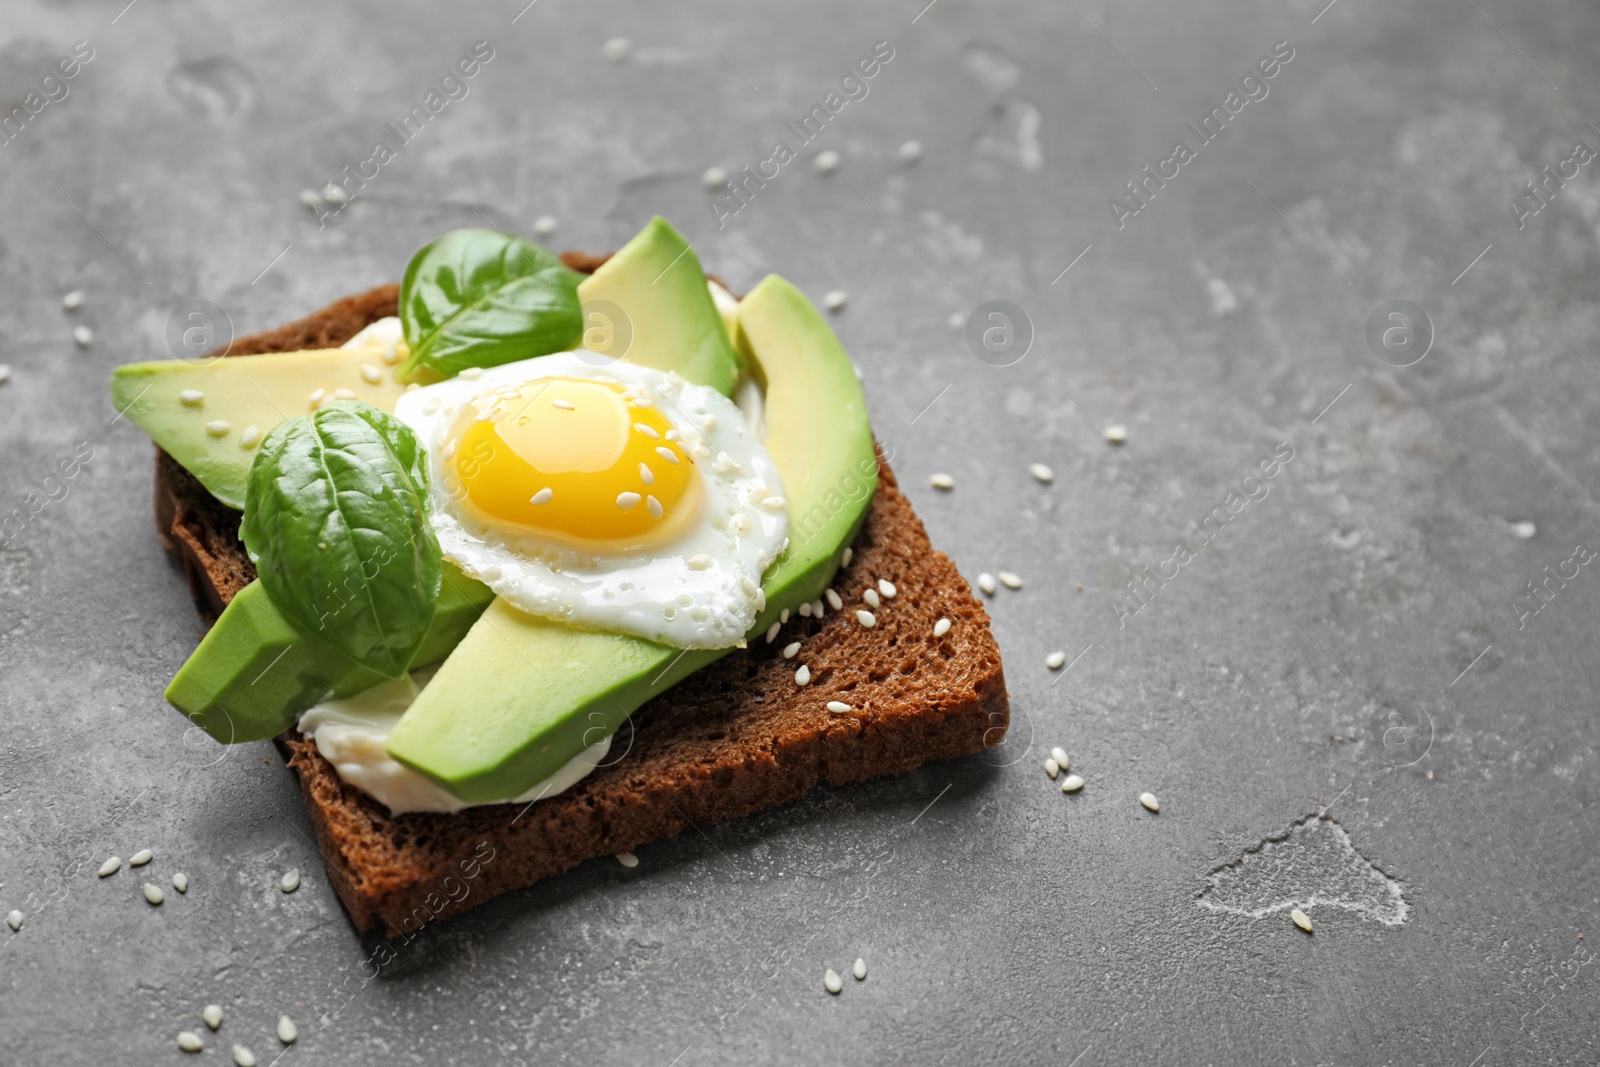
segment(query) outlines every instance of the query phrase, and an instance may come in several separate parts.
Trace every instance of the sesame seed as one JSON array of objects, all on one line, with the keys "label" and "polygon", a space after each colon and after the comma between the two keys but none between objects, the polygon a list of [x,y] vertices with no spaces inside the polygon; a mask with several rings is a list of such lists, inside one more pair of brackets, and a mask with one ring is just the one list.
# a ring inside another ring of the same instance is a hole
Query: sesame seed
[{"label": "sesame seed", "polygon": [[820,619],[825,616],[825,612],[822,598],[819,598],[811,603],[813,617]]},{"label": "sesame seed", "polygon": [[652,427],[646,424],[640,423],[636,423],[632,425],[634,430],[652,439],[660,439],[660,434]]},{"label": "sesame seed", "polygon": [[807,665],[803,665],[795,672],[795,681],[798,686],[804,686],[810,683],[811,673]]},{"label": "sesame seed", "polygon": [[825,591],[825,596],[828,603],[834,610],[838,611],[843,609],[843,600],[834,589],[830,588]]},{"label": "sesame seed", "polygon": [[318,388],[309,395],[309,404],[311,408],[316,409],[326,395],[326,389]]},{"label": "sesame seed", "polygon": [[153,906],[159,906],[164,902],[165,896],[163,891],[152,883],[144,883],[142,888],[145,899]]},{"label": "sesame seed", "polygon": [[175,889],[181,894],[185,894],[189,886],[189,878],[184,872],[176,872],[172,878],[172,883]]},{"label": "sesame seed", "polygon": [[1084,787],[1085,783],[1084,779],[1080,776],[1076,774],[1069,774],[1062,780],[1060,788],[1062,793],[1067,794],[1075,793],[1079,791]]},{"label": "sesame seed", "polygon": [[556,398],[552,402],[552,407],[561,410],[575,410],[575,406],[565,399]]},{"label": "sesame seed", "polygon": [[780,623],[786,624],[789,620],[790,616],[790,608],[783,608],[781,610],[779,619]]},{"label": "sesame seed", "polygon": [[1052,779],[1056,779],[1060,772],[1060,768],[1057,762],[1052,758],[1047,758],[1044,762],[1044,768],[1048,776]]},{"label": "sesame seed", "polygon": [[1054,475],[1052,469],[1046,465],[1041,463],[1032,463],[1029,468],[1030,474],[1038,481],[1045,484],[1049,484],[1053,481]]},{"label": "sesame seed", "polygon": [[1144,792],[1139,795],[1138,799],[1140,804],[1149,811],[1153,813],[1159,813],[1160,809],[1160,805],[1158,800],[1152,793]]},{"label": "sesame seed", "polygon": [[809,602],[803,603],[799,606],[798,613],[801,617],[810,617],[812,613],[811,605]]},{"label": "sesame seed", "polygon": [[93,341],[93,332],[88,326],[79,325],[73,331],[73,340],[80,347],[89,347]]},{"label": "sesame seed", "polygon": [[698,571],[705,570],[711,567],[713,561],[709,555],[701,553],[690,557],[686,562],[689,569]]},{"label": "sesame seed", "polygon": [[239,441],[239,447],[247,450],[253,448],[259,444],[263,436],[262,432],[258,426],[251,425],[244,430]]},{"label": "sesame seed", "polygon": [[1056,762],[1062,770],[1067,770],[1070,765],[1068,755],[1062,747],[1057,746],[1051,748],[1050,755]]},{"label": "sesame seed", "polygon": [[978,574],[977,583],[981,591],[989,595],[993,595],[996,590],[995,578],[990,574],[986,572]]},{"label": "sesame seed", "polygon": [[280,890],[284,893],[292,893],[300,886],[301,875],[298,868],[293,868],[283,875],[280,881]]},{"label": "sesame seed", "polygon": [[625,37],[615,37],[606,41],[601,49],[605,58],[614,63],[620,63],[626,60],[631,55],[632,49],[631,41]]},{"label": "sesame seed", "polygon": [[833,150],[825,150],[817,155],[813,164],[816,172],[820,174],[831,174],[839,168],[841,161],[839,153]]},{"label": "sesame seed", "polygon": [[203,1043],[200,1037],[192,1031],[182,1031],[177,1034],[176,1043],[181,1050],[188,1052],[197,1052],[202,1049]]},{"label": "sesame seed", "polygon": [[400,355],[398,349],[398,344],[395,339],[391,339],[385,345],[381,358],[386,365],[396,365],[400,360]]},{"label": "sesame seed", "polygon": [[930,483],[934,488],[947,491],[954,488],[955,482],[952,476],[946,473],[935,473],[930,478]]},{"label": "sesame seed", "polygon": [[797,654],[802,644],[798,641],[794,641],[783,648],[782,653],[783,658],[787,659],[791,659]]},{"label": "sesame seed", "polygon": [[898,157],[902,162],[913,163],[919,160],[923,153],[923,148],[920,142],[916,140],[908,140],[901,145],[898,150]]},{"label": "sesame seed", "polygon": [[141,866],[149,863],[153,858],[153,852],[149,849],[142,849],[131,856],[128,862],[130,866]]},{"label": "sesame seed", "polygon": [[64,295],[62,299],[62,306],[65,311],[74,311],[79,309],[84,305],[86,297],[83,290],[73,290]]},{"label": "sesame seed", "polygon": [[298,195],[298,201],[309,210],[316,211],[320,208],[320,199],[315,191],[310,189],[304,189]]},{"label": "sesame seed", "polygon": [[628,510],[638,504],[642,498],[641,495],[635,492],[628,491],[619,494],[616,499],[616,505],[619,509]]},{"label": "sesame seed", "polygon": [[1313,924],[1310,919],[1302,910],[1295,908],[1290,912],[1290,918],[1297,927],[1308,934],[1314,932]]},{"label": "sesame seed", "polygon": [[276,1033],[280,1041],[286,1045],[295,1043],[298,1035],[296,1025],[288,1015],[281,1015],[278,1021]]},{"label": "sesame seed", "polygon": [[835,714],[845,714],[854,710],[851,704],[836,700],[828,702],[826,706],[828,711]]},{"label": "sesame seed", "polygon": [[856,980],[861,981],[865,979],[867,974],[867,967],[863,958],[858,958],[854,963],[852,967],[852,972],[853,976]]},{"label": "sesame seed", "polygon": [[120,870],[123,861],[118,857],[112,856],[102,863],[97,872],[98,877],[103,878],[115,873]]},{"label": "sesame seed", "polygon": [[947,618],[941,618],[935,624],[933,630],[934,637],[943,637],[950,631],[952,624],[951,620]]},{"label": "sesame seed", "polygon": [[874,609],[881,607],[881,602],[877,593],[874,589],[868,588],[863,592],[862,597],[864,602]]},{"label": "sesame seed", "polygon": [[208,435],[215,437],[221,437],[226,435],[230,430],[230,424],[224,420],[213,420],[205,423],[204,429]]},{"label": "sesame seed", "polygon": [[330,182],[323,187],[321,194],[324,200],[336,207],[341,207],[348,203],[350,198],[345,188],[337,184]]},{"label": "sesame seed", "polygon": [[785,498],[781,496],[766,496],[760,502],[762,507],[770,511],[779,512],[785,510],[787,502]]},{"label": "sesame seed", "polygon": [[198,390],[188,389],[180,392],[178,397],[181,404],[190,407],[198,407],[203,404],[204,394]]},{"label": "sesame seed", "polygon": [[224,1015],[222,1007],[217,1004],[209,1004],[202,1010],[202,1017],[208,1027],[214,1031],[218,1029],[223,1021]]},{"label": "sesame seed", "polygon": [[646,502],[648,511],[651,516],[656,519],[662,518],[664,514],[664,508],[660,501],[652,495],[647,495]]},{"label": "sesame seed", "polygon": [[713,166],[706,169],[702,176],[702,183],[707,189],[720,190],[725,186],[728,180],[728,174],[722,167]]},{"label": "sesame seed", "polygon": [[661,445],[663,446],[657,446],[656,451],[662,458],[675,465],[680,463],[678,456],[669,446]]},{"label": "sesame seed", "polygon": [[1128,432],[1125,426],[1118,424],[1106,428],[1104,432],[1104,437],[1107,442],[1114,444],[1121,444],[1127,441]]},{"label": "sesame seed", "polygon": [[637,856],[631,852],[622,852],[616,854],[616,858],[623,867],[631,869],[637,867],[639,863]]},{"label": "sesame seed", "polygon": [[647,464],[641,462],[638,467],[640,479],[645,486],[653,486],[655,478],[652,471]]},{"label": "sesame seed", "polygon": [[879,579],[877,584],[879,592],[886,598],[892,598],[896,596],[898,592],[897,588],[893,583],[886,579]]},{"label": "sesame seed", "polygon": [[235,1044],[232,1048],[232,1056],[236,1067],[256,1067],[257,1059],[249,1049],[241,1045]]},{"label": "sesame seed", "polygon": [[746,575],[741,578],[741,587],[746,595],[753,598],[758,590],[758,587],[752,578]]},{"label": "sesame seed", "polygon": [[12,371],[9,364],[0,364],[0,385],[6,385],[10,380]]},{"label": "sesame seed", "polygon": [[997,575],[1000,583],[1013,590],[1019,590],[1022,586],[1022,581],[1020,577],[1013,572],[1001,571]]},{"label": "sesame seed", "polygon": [[[634,406],[640,408],[649,408],[653,407],[653,401],[647,396],[630,397],[630,403]],[[668,431],[668,440],[672,439],[672,431]]]},{"label": "sesame seed", "polygon": [[530,498],[530,503],[537,505],[542,505],[550,502],[553,498],[553,489],[549,487],[545,487],[538,491],[534,496]]},{"label": "sesame seed", "polygon": [[773,622],[768,628],[765,635],[765,639],[768,644],[773,643],[781,630],[781,625],[777,622]]},{"label": "sesame seed", "polygon": [[1537,529],[1536,525],[1531,521],[1524,520],[1514,523],[1511,528],[1513,535],[1521,539],[1530,539],[1536,535]]},{"label": "sesame seed", "polygon": [[375,385],[379,384],[382,378],[382,370],[378,366],[368,363],[363,363],[359,369],[360,376],[369,384]]},{"label": "sesame seed", "polygon": [[7,924],[14,932],[19,931],[24,919],[23,913],[19,910],[14,909],[6,915],[6,920]]},{"label": "sesame seed", "polygon": [[824,980],[824,986],[828,993],[835,995],[839,994],[842,989],[842,978],[832,969],[830,968],[825,971]]},{"label": "sesame seed", "polygon": [[848,295],[845,291],[839,290],[835,290],[826,294],[824,298],[824,304],[827,309],[831,311],[838,311],[844,308],[848,300]]},{"label": "sesame seed", "polygon": [[848,567],[852,561],[854,553],[853,548],[847,546],[844,550],[841,559],[841,567]]},{"label": "sesame seed", "polygon": [[536,219],[533,224],[534,233],[538,236],[543,237],[551,236],[556,230],[558,226],[558,220],[552,216],[546,215]]},{"label": "sesame seed", "polygon": [[1058,670],[1065,664],[1066,660],[1065,652],[1057,651],[1049,654],[1046,659],[1046,666],[1052,670]]},{"label": "sesame seed", "polygon": [[482,377],[483,369],[479,367],[468,367],[460,372],[458,376],[463,379],[470,380],[476,380]]},{"label": "sesame seed", "polygon": [[342,387],[336,389],[333,394],[334,400],[352,400],[356,399],[356,395],[352,389]]},{"label": "sesame seed", "polygon": [[874,628],[877,623],[876,617],[871,612],[864,610],[857,610],[856,615],[858,623],[865,628]]}]

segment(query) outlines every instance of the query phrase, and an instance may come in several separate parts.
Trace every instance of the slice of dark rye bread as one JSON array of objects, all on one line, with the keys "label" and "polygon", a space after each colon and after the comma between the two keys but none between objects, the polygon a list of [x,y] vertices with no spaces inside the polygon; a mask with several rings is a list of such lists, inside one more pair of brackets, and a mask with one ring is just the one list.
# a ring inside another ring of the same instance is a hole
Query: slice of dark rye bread
[{"label": "slice of dark rye bread", "polygon": [[[1009,723],[1008,695],[988,616],[948,557],[936,551],[887,465],[881,464],[878,490],[847,567],[833,581],[847,608],[818,619],[793,616],[773,644],[761,636],[644,705],[617,734],[608,763],[559,796],[530,805],[495,805],[451,815],[398,815],[341,780],[311,741],[290,730],[275,742],[297,776],[334,887],[357,928],[400,935],[596,857],[606,856],[802,798],[821,782],[838,785],[912,770],[929,761],[967,754],[999,743]],[[158,448],[154,499],[161,542],[180,557],[200,610],[212,619],[255,574],[238,538],[238,517]],[[397,313],[397,286],[387,285],[337,302],[297,322],[234,341],[230,356],[337,346],[374,320]],[[864,591],[881,579],[892,581],[898,594],[884,601],[873,630],[860,626],[854,615]],[[564,255],[574,269],[593,271],[605,257]],[[803,663],[812,671],[810,685],[797,686],[794,672]],[[855,709],[842,715],[827,711],[829,701],[842,701]],[[790,661],[779,650],[797,639],[803,647]],[[932,631],[941,617],[953,623],[942,637]]]}]

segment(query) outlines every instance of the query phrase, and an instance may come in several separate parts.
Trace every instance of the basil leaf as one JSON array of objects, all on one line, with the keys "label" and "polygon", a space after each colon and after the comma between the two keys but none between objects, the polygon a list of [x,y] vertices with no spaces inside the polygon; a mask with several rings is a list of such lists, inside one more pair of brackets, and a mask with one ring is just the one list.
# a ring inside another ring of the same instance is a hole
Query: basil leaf
[{"label": "basil leaf", "polygon": [[410,379],[419,367],[449,378],[470,367],[487,367],[576,348],[583,330],[577,287],[578,277],[545,248],[489,229],[463,229],[447,233],[422,248],[408,264],[400,291],[399,314],[411,357],[401,369],[402,378]]},{"label": "basil leaf", "polygon": [[360,664],[391,678],[404,673],[432,621],[441,580],[441,551],[427,516],[425,454],[409,427],[366,403],[335,403],[312,414],[283,421],[266,436],[252,462],[240,534],[271,600],[298,628],[327,642]]}]

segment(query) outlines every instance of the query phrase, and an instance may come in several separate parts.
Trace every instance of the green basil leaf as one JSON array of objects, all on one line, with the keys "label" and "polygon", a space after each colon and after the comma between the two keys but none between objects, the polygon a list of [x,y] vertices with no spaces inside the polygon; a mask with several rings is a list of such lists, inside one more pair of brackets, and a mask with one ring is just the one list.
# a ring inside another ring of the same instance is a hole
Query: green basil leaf
[{"label": "green basil leaf", "polygon": [[399,313],[410,356],[400,373],[409,380],[418,368],[426,368],[449,378],[470,367],[487,367],[576,348],[582,334],[582,318],[577,289],[578,276],[550,252],[530,242],[487,229],[463,229],[447,233],[422,248],[408,264],[401,287]]},{"label": "green basil leaf", "polygon": [[425,454],[409,427],[369,404],[340,402],[281,423],[266,436],[252,462],[240,532],[270,599],[298,628],[330,644],[360,664],[391,678],[404,673],[432,621],[441,581],[441,552],[427,515]]}]

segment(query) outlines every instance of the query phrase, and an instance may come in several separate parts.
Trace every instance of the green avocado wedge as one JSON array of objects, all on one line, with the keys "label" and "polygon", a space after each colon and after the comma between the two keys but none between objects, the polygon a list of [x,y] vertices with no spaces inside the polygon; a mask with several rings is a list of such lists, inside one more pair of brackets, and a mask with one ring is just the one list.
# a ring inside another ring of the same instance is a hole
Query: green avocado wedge
[{"label": "green avocado wedge", "polygon": [[[239,591],[166,689],[166,699],[219,742],[226,744],[268,739],[293,726],[302,711],[325,699],[350,696],[384,680],[381,674],[361,666],[321,640],[303,634],[276,607],[259,580]],[[412,660],[412,668],[441,661],[454,649],[494,598],[487,586],[467,578],[446,560],[443,582],[432,623]]]},{"label": "green avocado wedge", "polygon": [[[481,803],[519,795],[535,787],[590,744],[613,733],[639,705],[732,650],[680,650],[625,636],[579,630],[522,613],[497,600],[483,615],[396,726],[387,743],[388,754],[467,801]],[[820,313],[788,281],[769,275],[738,305],[739,344],[752,369],[766,384],[766,444],[783,481],[791,518],[790,545],[762,579],[768,605],[751,632],[761,632],[787,610],[820,597],[865,517],[877,484],[877,465],[864,396],[850,360]]]},{"label": "green avocado wedge", "polygon": [[577,287],[584,318],[583,345],[592,351],[643,366],[675,371],[687,380],[731,396],[738,373],[738,361],[729,336],[707,286],[701,263],[686,240],[662,218],[655,216],[645,228]]}]

